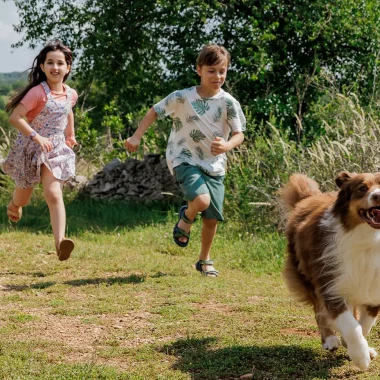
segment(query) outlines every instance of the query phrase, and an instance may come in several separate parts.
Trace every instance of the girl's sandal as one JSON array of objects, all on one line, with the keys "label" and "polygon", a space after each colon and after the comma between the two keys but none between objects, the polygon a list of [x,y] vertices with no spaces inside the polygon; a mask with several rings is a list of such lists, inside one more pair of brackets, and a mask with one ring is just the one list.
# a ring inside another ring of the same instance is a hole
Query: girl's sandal
[{"label": "girl's sandal", "polygon": [[202,274],[208,277],[217,277],[219,273],[215,268],[211,270],[205,270],[201,267],[204,265],[209,265],[213,266],[214,263],[213,260],[199,260],[195,265],[196,270],[200,272]]},{"label": "girl's sandal", "polygon": [[[175,226],[173,230],[173,237],[174,241],[177,245],[181,247],[185,247],[188,245],[190,238],[190,232],[187,232],[182,229],[178,227],[179,221],[182,220],[187,224],[193,224],[195,221],[195,219],[192,221],[186,217],[186,216],[185,212],[188,207],[185,205],[180,208],[180,210],[178,215],[179,219]],[[187,241],[183,242],[178,239],[182,237],[186,237]]]},{"label": "girl's sandal", "polygon": [[67,238],[63,238],[59,244],[60,245],[56,247],[58,258],[61,262],[62,261],[68,260],[73,250],[75,245],[73,240]]},{"label": "girl's sandal", "polygon": [[[11,203],[13,207],[18,208],[18,211],[16,212],[11,210],[8,204],[7,210],[7,214],[9,218],[9,220],[15,223],[19,222],[22,216],[22,207],[14,205],[13,198],[12,198],[10,202]],[[17,218],[17,220],[11,218]]]}]

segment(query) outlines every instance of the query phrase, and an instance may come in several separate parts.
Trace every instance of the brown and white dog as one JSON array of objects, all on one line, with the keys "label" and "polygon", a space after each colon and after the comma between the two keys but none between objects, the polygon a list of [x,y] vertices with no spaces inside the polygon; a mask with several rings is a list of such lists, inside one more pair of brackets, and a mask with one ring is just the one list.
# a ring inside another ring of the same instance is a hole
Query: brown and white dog
[{"label": "brown and white dog", "polygon": [[340,190],[333,193],[322,193],[316,182],[304,175],[298,174],[292,175],[287,185],[280,190],[280,195],[290,213],[288,218],[286,230],[288,255],[284,272],[284,277],[289,288],[299,300],[313,306],[324,349],[335,350],[341,343],[335,332],[340,332],[342,339],[342,344],[347,347],[349,356],[360,369],[367,370],[372,359],[377,356],[377,352],[369,346],[365,338],[375,323],[380,307],[380,173],[370,174],[354,174],[343,172],[338,175],[335,181]]}]

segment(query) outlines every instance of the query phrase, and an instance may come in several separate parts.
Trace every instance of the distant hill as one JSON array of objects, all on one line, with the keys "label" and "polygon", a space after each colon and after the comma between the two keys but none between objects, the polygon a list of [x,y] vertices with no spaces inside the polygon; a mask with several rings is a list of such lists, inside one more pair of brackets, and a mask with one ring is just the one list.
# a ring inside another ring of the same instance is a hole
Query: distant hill
[{"label": "distant hill", "polygon": [[0,73],[0,82],[6,83],[9,82],[13,82],[21,80],[23,81],[27,81],[28,71],[25,72],[18,72],[4,73]]}]

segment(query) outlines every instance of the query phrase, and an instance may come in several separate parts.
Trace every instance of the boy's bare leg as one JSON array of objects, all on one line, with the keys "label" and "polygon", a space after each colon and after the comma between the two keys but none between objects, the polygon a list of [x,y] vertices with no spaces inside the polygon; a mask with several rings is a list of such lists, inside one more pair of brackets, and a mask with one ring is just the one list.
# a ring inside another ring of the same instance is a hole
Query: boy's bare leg
[{"label": "boy's bare leg", "polygon": [[[28,188],[26,189],[15,187],[14,192],[13,190],[12,198],[7,207],[11,211],[18,213],[21,207],[22,207],[26,206],[29,202],[31,198],[33,190],[33,188]],[[19,219],[16,217],[11,216],[13,217],[9,217],[13,220],[16,221]]]},{"label": "boy's bare leg", "polygon": [[[198,213],[203,211],[207,209],[209,207],[210,203],[210,195],[208,194],[202,194],[198,196],[192,201],[188,201],[188,207],[185,212],[186,216],[189,220],[194,220]],[[186,223],[181,219],[178,224],[178,227],[188,233],[191,229],[191,225]],[[184,243],[187,241],[187,237],[180,237],[178,240]]]},{"label": "boy's bare leg", "polygon": [[[202,218],[202,224],[203,222],[202,228],[201,251],[199,256],[199,260],[210,260],[210,251],[217,229],[217,219],[212,219]],[[211,271],[216,269],[212,265],[202,265],[202,269],[205,271]]]}]

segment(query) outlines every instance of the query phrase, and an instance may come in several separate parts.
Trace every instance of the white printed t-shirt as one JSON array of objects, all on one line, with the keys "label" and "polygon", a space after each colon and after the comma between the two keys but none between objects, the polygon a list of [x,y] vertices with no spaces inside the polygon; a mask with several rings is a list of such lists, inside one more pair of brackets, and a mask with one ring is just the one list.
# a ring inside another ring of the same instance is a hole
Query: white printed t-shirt
[{"label": "white printed t-shirt", "polygon": [[227,158],[225,153],[214,156],[211,152],[211,145],[215,137],[221,137],[227,142],[230,132],[241,132],[245,130],[246,121],[239,102],[233,97],[222,89],[212,98],[203,98],[199,96],[195,87],[173,92],[153,106],[159,118],[170,116],[173,122],[171,133],[168,142],[166,153],[166,157],[169,170],[173,175],[173,168],[183,163],[199,167],[206,173],[213,176],[224,176]]}]

